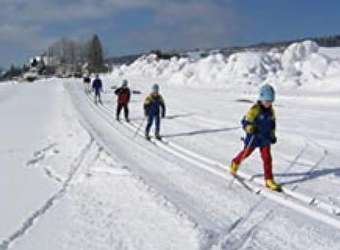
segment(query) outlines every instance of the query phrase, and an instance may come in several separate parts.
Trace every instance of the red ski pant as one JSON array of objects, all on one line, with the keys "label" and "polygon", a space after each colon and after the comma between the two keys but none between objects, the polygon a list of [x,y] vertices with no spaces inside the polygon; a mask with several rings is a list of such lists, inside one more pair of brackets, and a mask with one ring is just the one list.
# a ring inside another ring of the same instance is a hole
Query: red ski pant
[{"label": "red ski pant", "polygon": [[[264,176],[265,180],[272,179],[273,179],[272,168],[272,164],[271,147],[269,146],[265,146],[259,148],[261,154],[262,162],[263,160]],[[242,151],[238,153],[238,154],[232,161],[236,163],[237,164],[239,164],[245,159],[253,153],[253,151],[257,148],[253,147],[245,147]]]}]

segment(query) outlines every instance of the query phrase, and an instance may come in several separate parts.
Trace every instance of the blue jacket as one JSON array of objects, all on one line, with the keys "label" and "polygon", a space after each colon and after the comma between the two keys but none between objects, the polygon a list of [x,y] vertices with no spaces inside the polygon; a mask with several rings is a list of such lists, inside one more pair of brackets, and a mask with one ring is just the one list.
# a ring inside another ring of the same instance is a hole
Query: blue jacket
[{"label": "blue jacket", "polygon": [[92,89],[96,91],[94,92],[100,92],[102,89],[102,81],[99,79],[95,79],[92,84]]},{"label": "blue jacket", "polygon": [[[246,133],[246,137],[244,142],[245,146],[258,147],[269,146],[273,141],[275,137],[275,127],[276,129],[275,113],[273,107],[267,108],[264,107],[259,103],[253,105],[243,118],[241,122],[244,129]],[[255,137],[252,139],[253,135]]]},{"label": "blue jacket", "polygon": [[155,116],[160,114],[160,108],[162,111],[162,117],[166,116],[165,115],[165,105],[163,97],[159,94],[149,94],[146,98],[144,102],[144,111],[146,115],[151,116]]}]

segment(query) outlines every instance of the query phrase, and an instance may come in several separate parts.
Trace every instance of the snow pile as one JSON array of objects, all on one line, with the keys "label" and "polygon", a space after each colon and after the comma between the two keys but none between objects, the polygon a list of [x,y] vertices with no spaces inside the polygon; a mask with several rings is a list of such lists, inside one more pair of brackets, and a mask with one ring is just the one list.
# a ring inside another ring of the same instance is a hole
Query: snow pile
[{"label": "snow pile", "polygon": [[295,79],[299,86],[304,83],[312,82],[326,77],[331,75],[340,73],[339,68],[339,58],[330,58],[329,56],[319,53],[319,49],[318,45],[314,42],[309,41],[305,41],[305,42],[293,44],[286,49],[282,55],[281,62],[283,70],[281,74],[283,80],[288,80]]},{"label": "snow pile", "polygon": [[303,69],[303,65],[305,61],[308,61],[308,58],[313,54],[317,53],[318,51],[318,47],[315,43],[310,41],[307,41],[300,44],[299,43],[295,43],[291,45],[286,49],[282,55],[281,60],[281,64],[283,69],[283,73],[287,78],[301,75]]},{"label": "snow pile", "polygon": [[225,58],[220,54],[217,54],[192,62],[184,64],[182,63],[179,71],[175,72],[168,80],[169,83],[181,84],[198,85],[211,85],[216,83],[214,82],[220,83],[223,79],[223,74],[221,74],[226,65]]},{"label": "snow pile", "polygon": [[210,55],[208,57],[195,60],[184,58],[172,58],[168,60],[159,59],[153,54],[141,57],[132,64],[128,66],[124,65],[115,69],[112,73],[112,77],[128,77],[132,75],[136,75],[143,76],[157,80],[163,83],[174,85],[181,85],[231,88],[234,86],[251,89],[265,83],[270,83],[277,87],[288,88],[295,88],[303,86],[309,86],[323,89],[324,84],[328,84],[328,90],[340,90],[340,86],[337,86],[332,79],[340,74],[340,54],[330,56],[331,53],[324,53],[314,41],[305,41],[300,43],[295,43],[286,48],[283,52],[273,49],[269,51],[247,51],[235,53],[227,57],[219,53]]},{"label": "snow pile", "polygon": [[267,78],[275,74],[281,68],[277,54],[274,51],[269,53],[259,52],[246,52],[238,53],[231,55],[228,59],[228,63],[225,69],[226,74],[233,82],[236,78],[240,82],[246,81],[249,83],[253,83],[257,84],[263,81]]},{"label": "snow pile", "polygon": [[168,77],[176,72],[181,71],[182,67],[188,63],[189,63],[188,59],[183,58],[179,59],[174,57],[169,60],[163,60],[165,59],[158,60],[156,54],[151,54],[149,55],[143,56],[136,60],[135,62],[128,66],[124,65],[117,69],[119,76],[120,75],[141,75],[152,78],[161,78]]},{"label": "snow pile", "polygon": [[[339,91],[340,87],[334,78],[337,78],[340,74],[340,59],[339,54],[330,56],[329,54],[323,53],[315,42],[306,41],[301,43],[295,43],[288,47],[283,53],[281,58],[282,72],[278,75],[278,79],[275,79],[281,87],[293,87],[300,86],[305,90],[311,90],[315,92],[322,91]],[[273,82],[274,78],[270,81]]]}]

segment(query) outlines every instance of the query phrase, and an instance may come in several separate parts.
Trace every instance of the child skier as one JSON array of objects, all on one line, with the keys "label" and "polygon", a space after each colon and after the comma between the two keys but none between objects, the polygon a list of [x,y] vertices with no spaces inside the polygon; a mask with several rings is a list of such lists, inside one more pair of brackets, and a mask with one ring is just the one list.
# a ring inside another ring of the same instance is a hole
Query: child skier
[{"label": "child skier", "polygon": [[92,88],[95,93],[94,92],[95,96],[94,94],[94,100],[95,104],[97,104],[97,100],[101,105],[102,103],[101,97],[102,87],[102,81],[100,79],[98,73],[97,75],[96,73],[95,78],[92,84]]},{"label": "child skier", "polygon": [[145,130],[145,139],[150,140],[149,132],[153,122],[155,119],[155,138],[159,140],[161,140],[161,136],[159,135],[160,129],[160,112],[162,112],[161,114],[162,118],[164,118],[166,109],[165,104],[163,98],[159,93],[159,88],[158,84],[154,84],[152,87],[152,91],[146,98],[144,104],[144,113],[147,118],[147,124]]},{"label": "child skier", "polygon": [[89,75],[85,75],[83,79],[84,88],[84,92],[87,94],[90,94],[91,91],[90,86],[91,80]]},{"label": "child skier", "polygon": [[240,164],[246,158],[258,147],[260,151],[263,163],[265,183],[266,187],[273,190],[280,191],[281,187],[273,180],[272,167],[271,144],[276,143],[275,128],[276,124],[275,119],[275,114],[272,105],[275,99],[275,92],[272,86],[266,84],[260,88],[258,102],[251,107],[242,120],[242,125],[246,133],[246,137],[244,141],[244,149],[233,158],[230,167],[230,172],[232,175],[236,175]]},{"label": "child skier", "polygon": [[125,78],[121,87],[115,90],[115,94],[118,96],[117,103],[116,115],[116,119],[118,122],[120,118],[119,118],[122,107],[124,110],[125,119],[128,123],[129,121],[129,113],[128,104],[130,100],[130,90],[127,85],[128,85],[128,82]]}]

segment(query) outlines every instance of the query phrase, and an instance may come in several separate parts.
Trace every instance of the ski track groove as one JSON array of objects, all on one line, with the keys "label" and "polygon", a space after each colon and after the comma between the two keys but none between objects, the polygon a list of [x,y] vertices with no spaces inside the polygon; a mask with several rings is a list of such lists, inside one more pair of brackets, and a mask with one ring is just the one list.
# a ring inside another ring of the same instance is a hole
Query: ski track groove
[{"label": "ski track groove", "polygon": [[66,194],[69,187],[70,183],[73,179],[75,175],[78,171],[87,153],[95,142],[91,136],[91,140],[85,146],[79,154],[74,160],[70,167],[70,171],[60,190],[48,199],[43,205],[24,221],[21,227],[6,239],[1,242],[0,246],[0,250],[5,250],[9,249],[11,244],[13,244],[27,233],[27,231],[33,227],[35,222],[49,211],[53,207],[55,203],[59,200]]},{"label": "ski track groove", "polygon": [[[244,177],[246,182],[252,184],[261,190],[258,194],[296,211],[312,218],[323,222],[340,230],[340,222],[335,215],[340,215],[340,208],[331,204],[329,204],[314,197],[311,197],[287,188],[283,188],[284,193],[282,194],[269,190],[263,186],[262,182],[259,179],[240,171],[240,176]],[[200,155],[190,150],[180,146],[168,140],[158,141],[152,139],[155,145],[182,159],[210,172],[211,173],[225,179],[231,179],[227,172],[228,167],[221,163],[212,159]],[[107,113],[113,120],[113,110],[104,105],[97,105],[98,109]],[[121,122],[132,131],[137,130],[138,125],[131,122],[129,123]],[[322,161],[327,154],[327,151],[318,161],[318,162]],[[143,134],[140,130],[138,135],[143,136]],[[319,165],[314,163],[313,168],[317,167]]]}]

